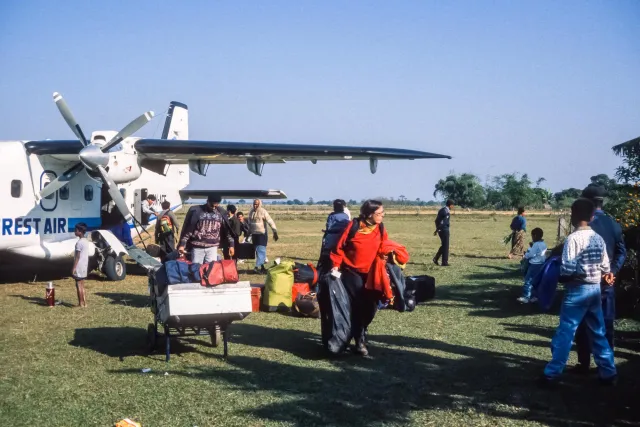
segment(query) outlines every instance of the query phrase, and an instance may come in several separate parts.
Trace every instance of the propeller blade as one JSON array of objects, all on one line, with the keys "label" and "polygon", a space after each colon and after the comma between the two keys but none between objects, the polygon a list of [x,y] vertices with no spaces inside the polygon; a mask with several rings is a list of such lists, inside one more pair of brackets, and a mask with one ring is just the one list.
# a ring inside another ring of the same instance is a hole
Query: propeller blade
[{"label": "propeller blade", "polygon": [[62,95],[57,92],[53,92],[53,98],[60,112],[67,123],[74,133],[80,140],[84,146],[87,146],[89,143],[86,138],[79,125],[76,121]]},{"label": "propeller blade", "polygon": [[54,193],[64,186],[79,173],[84,169],[84,165],[82,163],[78,163],[66,171],[60,176],[55,179],[45,186],[36,196],[38,203],[41,199],[45,198]]},{"label": "propeller blade", "polygon": [[132,121],[126,126],[116,135],[102,147],[102,152],[107,152],[111,148],[119,143],[123,140],[136,132],[152,119],[154,116],[154,111],[148,111]]},{"label": "propeller blade", "polygon": [[130,213],[125,200],[114,181],[109,177],[106,171],[102,166],[98,165],[97,167],[102,177],[103,183],[107,186],[108,192],[114,202],[126,221],[130,220],[132,216]]}]

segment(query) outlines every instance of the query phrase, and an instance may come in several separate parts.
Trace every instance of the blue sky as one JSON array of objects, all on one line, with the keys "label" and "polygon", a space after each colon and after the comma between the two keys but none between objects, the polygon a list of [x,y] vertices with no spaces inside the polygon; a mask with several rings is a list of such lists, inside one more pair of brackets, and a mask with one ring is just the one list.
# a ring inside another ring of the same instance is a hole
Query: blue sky
[{"label": "blue sky", "polygon": [[[367,162],[293,163],[281,166],[266,165],[263,177],[252,176],[244,166],[212,166],[206,178],[192,176],[192,188],[279,188],[293,198],[357,198],[385,196],[431,199],[435,182],[451,171],[475,173],[482,178],[509,172],[527,172],[532,178],[545,177],[550,190],[583,186],[597,173],[613,174],[620,162],[609,147],[640,135],[640,1],[374,1],[328,2],[294,1],[246,2],[0,1],[0,139],[69,138],[73,136],[54,106],[51,93],[62,92],[85,131],[120,128],[147,109],[164,112],[171,100],[185,102],[190,109],[190,137],[194,139],[401,147],[452,155],[452,160],[381,162],[377,174],[370,175]],[[140,136],[160,136],[162,120],[155,120],[140,132]]]}]

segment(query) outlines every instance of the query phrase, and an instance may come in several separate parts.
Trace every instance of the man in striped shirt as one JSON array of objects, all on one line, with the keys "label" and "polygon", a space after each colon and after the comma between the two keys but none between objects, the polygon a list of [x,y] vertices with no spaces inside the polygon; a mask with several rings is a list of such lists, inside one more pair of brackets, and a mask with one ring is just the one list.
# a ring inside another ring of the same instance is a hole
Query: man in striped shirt
[{"label": "man in striped shirt", "polygon": [[601,302],[600,284],[603,279],[608,283],[613,283],[613,276],[610,272],[610,265],[604,240],[587,225],[593,218],[595,208],[592,201],[582,198],[575,201],[572,206],[571,220],[576,229],[565,241],[562,258],[560,281],[565,283],[565,292],[560,315],[560,322],[551,343],[552,359],[546,366],[540,381],[541,385],[547,386],[556,384],[566,365],[574,337],[579,324],[584,320],[591,338],[593,355],[599,370],[600,381],[604,384],[615,384],[617,376],[613,354],[605,335],[605,327]]}]

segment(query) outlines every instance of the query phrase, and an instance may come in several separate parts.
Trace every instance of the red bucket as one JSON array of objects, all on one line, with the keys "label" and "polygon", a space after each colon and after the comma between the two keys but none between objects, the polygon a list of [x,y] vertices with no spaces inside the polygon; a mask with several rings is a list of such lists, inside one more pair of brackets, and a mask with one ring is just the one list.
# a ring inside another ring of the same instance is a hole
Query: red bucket
[{"label": "red bucket", "polygon": [[252,287],[251,290],[252,308],[252,312],[259,312],[260,310],[261,295],[262,293],[261,287]]}]

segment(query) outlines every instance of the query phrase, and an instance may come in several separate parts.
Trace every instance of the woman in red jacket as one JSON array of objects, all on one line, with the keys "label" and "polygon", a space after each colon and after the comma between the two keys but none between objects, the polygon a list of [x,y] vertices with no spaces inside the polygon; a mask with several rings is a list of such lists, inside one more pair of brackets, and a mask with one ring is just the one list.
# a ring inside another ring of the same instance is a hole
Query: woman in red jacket
[{"label": "woman in red jacket", "polygon": [[384,209],[381,201],[367,200],[360,209],[360,215],[357,219],[359,227],[353,238],[349,239],[351,225],[345,229],[336,247],[330,255],[333,266],[332,271],[340,271],[342,281],[351,301],[351,312],[352,336],[356,343],[356,352],[363,356],[368,356],[368,351],[366,345],[366,329],[373,319],[377,310],[377,298],[372,292],[365,289],[368,274],[379,249],[382,241],[387,239],[387,233],[381,224],[384,217]]}]

